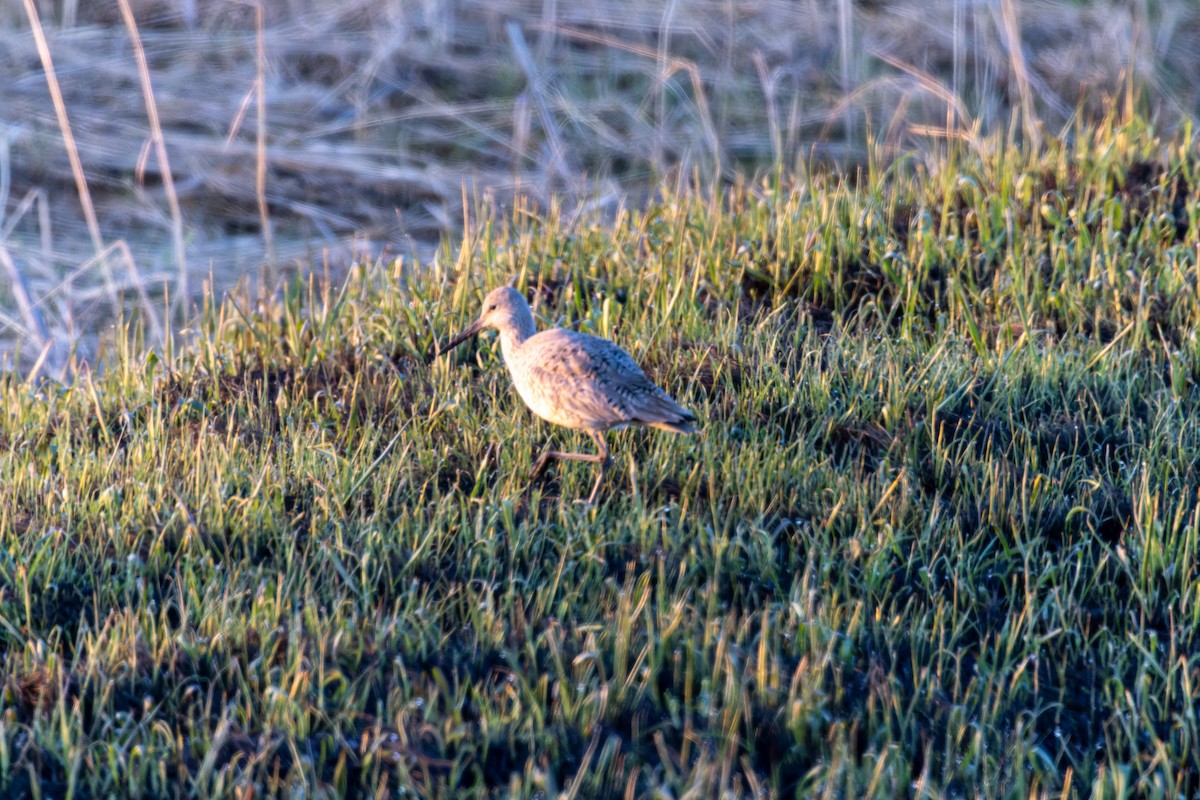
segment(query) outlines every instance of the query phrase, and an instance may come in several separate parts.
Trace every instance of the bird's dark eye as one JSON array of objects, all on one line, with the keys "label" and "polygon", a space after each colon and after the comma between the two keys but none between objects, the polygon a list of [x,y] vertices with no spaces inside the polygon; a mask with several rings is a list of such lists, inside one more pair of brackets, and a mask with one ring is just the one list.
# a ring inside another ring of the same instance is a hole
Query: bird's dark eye
[{"label": "bird's dark eye", "polygon": [[497,307],[497,305],[493,304],[488,309],[488,311],[494,311]]}]

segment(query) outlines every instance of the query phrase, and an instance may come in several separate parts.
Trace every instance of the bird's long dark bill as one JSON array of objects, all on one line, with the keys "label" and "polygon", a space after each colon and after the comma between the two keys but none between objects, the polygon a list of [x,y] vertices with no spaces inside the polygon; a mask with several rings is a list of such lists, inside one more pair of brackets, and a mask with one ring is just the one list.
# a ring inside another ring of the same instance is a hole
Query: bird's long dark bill
[{"label": "bird's long dark bill", "polygon": [[449,352],[461,344],[468,339],[473,337],[479,333],[482,328],[481,322],[477,320],[464,330],[453,338],[443,347],[439,349],[437,355],[441,355]]}]

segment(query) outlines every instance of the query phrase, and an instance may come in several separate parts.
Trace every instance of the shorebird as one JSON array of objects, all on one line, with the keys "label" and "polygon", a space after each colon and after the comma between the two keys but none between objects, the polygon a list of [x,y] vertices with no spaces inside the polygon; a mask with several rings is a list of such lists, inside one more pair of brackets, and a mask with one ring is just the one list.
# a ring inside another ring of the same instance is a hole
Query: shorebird
[{"label": "shorebird", "polygon": [[599,464],[599,472],[586,504],[593,505],[611,461],[604,433],[630,426],[648,426],[683,434],[695,433],[695,415],[678,404],[648,378],[630,355],[611,341],[577,331],[558,328],[537,332],[531,309],[521,292],[505,285],[487,294],[479,318],[454,338],[438,354],[449,351],[487,328],[499,331],[502,355],[515,387],[523,402],[538,416],[554,424],[587,432],[598,448],[598,454],[546,450],[535,462],[530,478],[536,478],[551,460],[575,460]]}]

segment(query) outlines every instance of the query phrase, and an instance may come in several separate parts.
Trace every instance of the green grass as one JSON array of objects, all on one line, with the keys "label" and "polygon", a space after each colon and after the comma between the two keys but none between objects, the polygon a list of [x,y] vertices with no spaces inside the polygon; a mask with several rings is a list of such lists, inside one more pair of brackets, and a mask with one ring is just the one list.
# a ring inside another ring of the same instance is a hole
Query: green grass
[{"label": "green grass", "polygon": [[[605,223],[477,209],[467,244],[444,249],[437,265],[371,264],[341,287],[297,280],[268,302],[211,301],[164,355],[147,354],[134,331],[119,337],[103,369],[66,387],[3,375],[0,426],[0,783],[12,796],[252,797],[309,785],[307,795],[598,797],[1188,796],[1200,790],[1200,722],[1193,700],[1200,682],[1200,368],[1196,180],[1188,142],[1163,143],[1138,122],[1075,134],[1040,154],[992,140],[929,165],[909,159],[847,179],[771,180],[710,191],[662,189],[658,201]],[[472,319],[483,291],[513,277],[534,297],[541,324],[571,325],[616,339],[704,423],[698,438],[632,430],[609,437],[617,463],[595,509],[578,506],[594,475],[589,465],[559,464],[531,485],[527,472],[546,443],[583,447],[582,436],[540,424],[519,404],[490,337],[427,365],[432,347]]]}]

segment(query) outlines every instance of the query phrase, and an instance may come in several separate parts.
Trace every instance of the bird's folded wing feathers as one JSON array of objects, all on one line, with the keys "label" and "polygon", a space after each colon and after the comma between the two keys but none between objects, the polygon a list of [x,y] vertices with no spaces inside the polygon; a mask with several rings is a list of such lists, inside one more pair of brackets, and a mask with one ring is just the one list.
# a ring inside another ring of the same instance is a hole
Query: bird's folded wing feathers
[{"label": "bird's folded wing feathers", "polygon": [[614,414],[622,420],[651,422],[673,419],[687,413],[651,382],[628,354],[612,342],[585,334],[563,331],[552,331],[537,337],[541,341],[530,341],[539,352],[534,360],[535,369],[543,373],[542,380],[564,394],[563,401],[596,419],[612,419]]}]

